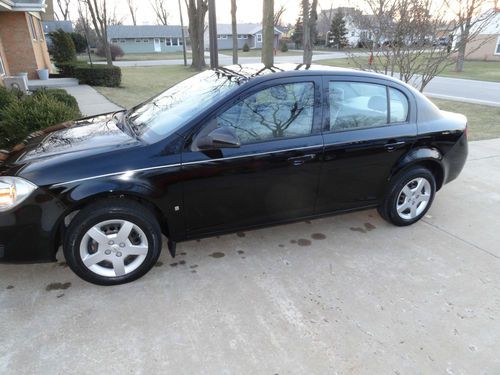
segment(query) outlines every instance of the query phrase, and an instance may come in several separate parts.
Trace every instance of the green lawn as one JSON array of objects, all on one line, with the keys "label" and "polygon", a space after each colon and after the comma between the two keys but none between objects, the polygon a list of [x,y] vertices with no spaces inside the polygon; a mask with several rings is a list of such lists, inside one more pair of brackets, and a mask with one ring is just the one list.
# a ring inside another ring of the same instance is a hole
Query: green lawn
[{"label": "green lawn", "polygon": [[[117,58],[117,61],[134,61],[157,60],[183,60],[183,52],[173,52],[171,53],[158,53],[136,54],[125,54],[123,57]],[[79,61],[89,61],[88,54],[81,54],[77,56]],[[96,56],[95,54],[91,54],[92,61],[104,61],[107,60],[103,57]],[[187,59],[191,58],[191,54],[188,50],[187,55]]]},{"label": "green lawn", "polygon": [[[114,102],[126,108],[129,108],[157,94],[178,82],[197,73],[189,68],[181,66],[156,66],[154,67],[128,67],[122,68],[122,86],[118,88],[95,87],[97,90]],[[431,99],[441,109],[461,113],[467,116],[469,129],[469,140],[477,140],[495,138],[500,138],[500,107],[495,107],[438,99]]]},{"label": "green lawn", "polygon": [[[261,49],[252,49],[246,53],[241,50],[238,51],[238,57],[261,57],[262,52]],[[276,52],[276,56],[300,56],[304,53],[301,51],[294,51],[282,52],[278,49]],[[232,50],[219,50],[219,53],[222,54],[229,56],[232,56]]]},{"label": "green lawn", "polygon": [[[500,82],[500,62],[478,61],[466,61],[463,72],[459,73],[454,71],[454,65],[448,66],[443,72],[438,75],[442,76],[456,78],[480,80],[496,82]],[[355,64],[347,58],[338,59],[322,60],[317,62],[318,64],[350,68],[357,68],[356,64]],[[359,57],[360,61],[364,59],[368,60],[368,56],[366,57]]]},{"label": "green lawn", "polygon": [[96,87],[99,92],[115,103],[126,108],[132,107],[157,94],[178,82],[197,73],[192,69],[177,65],[170,66],[136,67],[122,67],[122,83],[120,88]]}]

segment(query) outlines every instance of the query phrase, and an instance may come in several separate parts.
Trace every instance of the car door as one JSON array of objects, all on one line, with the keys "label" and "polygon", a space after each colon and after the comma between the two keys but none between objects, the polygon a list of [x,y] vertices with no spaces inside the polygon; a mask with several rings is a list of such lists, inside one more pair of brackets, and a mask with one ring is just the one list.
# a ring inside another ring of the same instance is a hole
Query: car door
[{"label": "car door", "polygon": [[414,99],[409,91],[399,85],[383,80],[348,77],[324,77],[324,141],[325,145],[316,212],[323,213],[338,210],[343,210],[374,205],[384,192],[391,170],[397,161],[412,147],[417,133],[415,107]]},{"label": "car door", "polygon": [[[233,102],[227,104],[204,122],[199,130],[186,145],[182,157],[184,204],[184,215],[188,237],[269,223],[313,215],[319,180],[320,158],[323,148],[321,132],[321,77],[298,77],[293,79],[280,79],[262,83],[246,92]],[[238,137],[242,145],[237,148],[223,148],[208,150],[198,150],[196,144],[198,139],[214,129],[228,126]]]}]

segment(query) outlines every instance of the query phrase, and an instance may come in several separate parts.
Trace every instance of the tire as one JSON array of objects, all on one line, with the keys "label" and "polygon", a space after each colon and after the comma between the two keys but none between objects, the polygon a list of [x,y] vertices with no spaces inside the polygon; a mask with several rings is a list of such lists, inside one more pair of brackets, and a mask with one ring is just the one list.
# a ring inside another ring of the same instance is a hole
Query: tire
[{"label": "tire", "polygon": [[390,184],[387,192],[382,202],[378,208],[379,213],[384,219],[393,224],[399,226],[408,226],[418,221],[424,216],[431,206],[436,192],[436,184],[434,175],[428,169],[421,167],[417,167],[402,172],[393,179]]},{"label": "tire", "polygon": [[64,254],[68,265],[78,276],[87,281],[99,285],[116,285],[131,282],[141,277],[151,269],[159,258],[162,246],[161,230],[155,215],[146,207],[134,201],[112,198],[93,203],[81,210],[72,221],[66,233],[63,244]]}]

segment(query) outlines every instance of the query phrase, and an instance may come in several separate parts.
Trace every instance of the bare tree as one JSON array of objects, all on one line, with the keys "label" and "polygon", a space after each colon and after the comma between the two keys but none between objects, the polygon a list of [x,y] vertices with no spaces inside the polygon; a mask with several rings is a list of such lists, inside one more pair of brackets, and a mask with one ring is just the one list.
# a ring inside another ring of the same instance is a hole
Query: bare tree
[{"label": "bare tree", "polygon": [[275,27],[280,26],[282,26],[282,17],[286,10],[286,7],[283,5],[281,5],[279,9],[274,12],[274,20],[273,22]]},{"label": "bare tree", "polygon": [[126,17],[122,15],[123,16],[118,16],[117,13],[117,4],[115,3],[113,7],[112,12],[108,17],[108,25],[123,25]]},{"label": "bare tree", "polygon": [[266,68],[271,68],[274,64],[274,0],[263,0],[263,33],[262,56],[262,61]]},{"label": "bare tree", "polygon": [[70,18],[70,13],[69,11],[71,0],[57,0],[57,3],[63,20],[69,20]]},{"label": "bare tree", "polygon": [[157,24],[164,25],[168,25],[168,21],[169,13],[165,4],[165,0],[151,0],[150,4],[156,16],[156,18]]},{"label": "bare tree", "polygon": [[312,50],[315,36],[316,32],[317,18],[317,10],[318,0],[312,0],[312,4],[307,0],[302,0],[303,26],[303,63],[309,66],[312,62]]},{"label": "bare tree", "polygon": [[133,24],[133,25],[137,25],[137,5],[135,4],[135,0],[127,0],[127,3],[132,20]]},{"label": "bare tree", "polygon": [[231,10],[232,32],[232,44],[233,64],[238,64],[238,44],[237,23],[236,15],[237,11],[237,7],[236,0],[231,0]]},{"label": "bare tree", "polygon": [[91,19],[96,33],[99,41],[103,47],[106,53],[106,59],[108,65],[113,65],[109,42],[107,32],[107,25],[109,25],[107,10],[107,0],[80,0],[85,4],[90,14]]},{"label": "bare tree", "polygon": [[205,18],[208,8],[208,0],[185,0],[188,13],[189,23],[189,30],[191,42],[192,54],[192,68],[201,71],[206,65],[204,54],[204,42],[205,22]]},{"label": "bare tree", "polygon": [[494,12],[490,11],[486,12],[486,8],[490,5],[495,5],[496,1],[486,0],[445,0],[449,12],[453,13],[455,17],[455,21],[457,25],[458,39],[456,43],[457,55],[455,70],[462,73],[468,44],[471,40],[476,38],[487,25],[494,15]]}]

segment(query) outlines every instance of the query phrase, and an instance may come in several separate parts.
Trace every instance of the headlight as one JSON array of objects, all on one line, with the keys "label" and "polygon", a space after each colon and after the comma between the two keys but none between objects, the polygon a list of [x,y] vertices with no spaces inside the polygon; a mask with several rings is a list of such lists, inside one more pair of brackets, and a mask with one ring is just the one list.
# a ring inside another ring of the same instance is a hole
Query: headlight
[{"label": "headlight", "polygon": [[37,186],[28,181],[18,177],[0,176],[0,212],[6,211],[16,206],[26,199],[37,187]]}]

